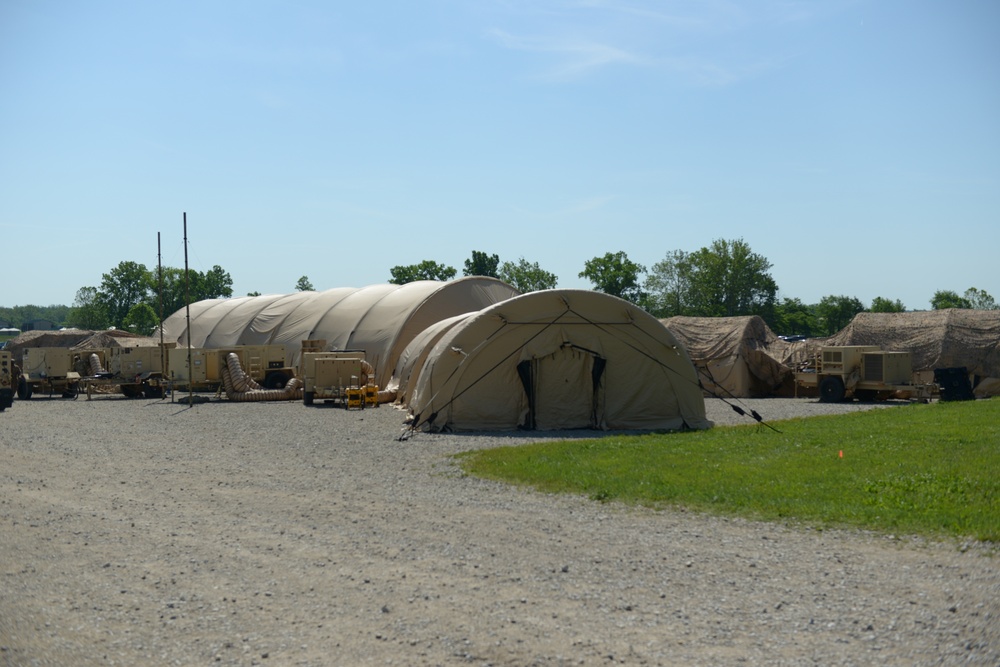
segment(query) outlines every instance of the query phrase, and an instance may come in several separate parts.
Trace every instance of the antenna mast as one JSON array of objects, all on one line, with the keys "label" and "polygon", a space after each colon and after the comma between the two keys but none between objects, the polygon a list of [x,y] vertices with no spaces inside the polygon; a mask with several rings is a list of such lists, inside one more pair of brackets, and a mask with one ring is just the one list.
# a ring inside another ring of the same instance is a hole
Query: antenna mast
[{"label": "antenna mast", "polygon": [[194,403],[193,394],[193,373],[192,360],[190,308],[190,300],[188,258],[188,249],[186,212],[183,213],[183,230],[185,273],[185,300],[187,335],[187,352],[189,401],[188,405],[193,407]]}]

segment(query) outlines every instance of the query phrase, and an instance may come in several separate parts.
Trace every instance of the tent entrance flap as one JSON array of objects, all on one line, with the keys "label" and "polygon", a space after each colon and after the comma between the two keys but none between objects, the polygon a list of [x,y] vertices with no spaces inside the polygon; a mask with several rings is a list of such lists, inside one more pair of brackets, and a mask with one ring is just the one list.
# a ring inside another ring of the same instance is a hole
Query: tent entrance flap
[{"label": "tent entrance flap", "polygon": [[550,355],[520,362],[517,370],[527,397],[528,414],[522,427],[531,430],[590,429],[597,428],[601,381],[607,361],[587,351],[565,345]]}]

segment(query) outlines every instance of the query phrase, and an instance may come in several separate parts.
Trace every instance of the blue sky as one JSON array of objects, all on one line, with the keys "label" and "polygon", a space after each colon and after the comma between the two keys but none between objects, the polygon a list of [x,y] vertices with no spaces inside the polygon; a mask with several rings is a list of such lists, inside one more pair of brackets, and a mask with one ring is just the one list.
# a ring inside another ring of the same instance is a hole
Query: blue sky
[{"label": "blue sky", "polygon": [[513,261],[522,257],[559,276],[559,288],[590,288],[578,275],[587,259],[618,251],[649,268],[673,250],[695,251],[717,239],[743,239],[770,262],[781,295],[815,304],[825,295],[899,299],[910,309],[926,309],[935,290],[980,288],[1000,297],[1000,2],[982,1],[861,0],[789,1],[442,0],[356,3],[311,1],[169,2],[2,0],[0,8],[0,232],[6,252],[0,306],[71,304],[79,286],[100,284],[101,275],[125,259],[156,267],[159,231],[164,265],[184,266],[182,215],[187,212],[190,267],[204,272],[217,263],[232,274],[235,294],[292,292],[302,274],[318,289],[388,282],[391,267],[430,259],[460,269],[475,249]]}]

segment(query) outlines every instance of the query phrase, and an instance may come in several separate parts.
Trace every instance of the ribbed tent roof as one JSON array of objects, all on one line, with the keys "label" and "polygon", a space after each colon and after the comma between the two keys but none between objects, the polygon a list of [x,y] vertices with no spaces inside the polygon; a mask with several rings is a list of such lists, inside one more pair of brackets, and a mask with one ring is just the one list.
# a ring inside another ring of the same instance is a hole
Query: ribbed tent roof
[{"label": "ribbed tent roof", "polygon": [[[381,387],[386,384],[402,350],[412,338],[429,326],[443,319],[480,309],[518,295],[517,290],[499,280],[483,277],[468,277],[448,282],[418,281],[402,285],[386,284],[357,288],[338,288],[317,292],[307,291],[292,294],[205,300],[190,305],[191,328],[190,343],[193,347],[219,348],[240,345],[285,344],[290,363],[297,365],[303,340],[326,339],[328,349],[359,349],[365,351],[367,360],[376,368],[376,380]],[[183,346],[189,344],[185,308],[164,319],[164,337]]]},{"label": "ribbed tent roof", "polygon": [[416,338],[397,367],[400,395],[415,416],[415,427],[461,430],[564,429],[587,428],[610,429],[701,429],[710,427],[695,369],[683,347],[661,323],[634,304],[600,292],[583,290],[545,290],[516,297],[467,315],[439,323]]}]

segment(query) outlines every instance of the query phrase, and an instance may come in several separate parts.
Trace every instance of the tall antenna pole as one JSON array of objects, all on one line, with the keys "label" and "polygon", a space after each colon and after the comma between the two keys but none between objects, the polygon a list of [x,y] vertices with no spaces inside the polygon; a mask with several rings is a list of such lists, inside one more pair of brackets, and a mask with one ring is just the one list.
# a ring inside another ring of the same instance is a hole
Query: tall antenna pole
[{"label": "tall antenna pole", "polygon": [[160,345],[161,369],[161,399],[162,397],[162,384],[166,379],[166,355],[164,345],[163,318],[163,279],[162,260],[160,232],[157,233],[158,257],[158,289],[159,293]]},{"label": "tall antenna pole", "polygon": [[185,273],[185,301],[186,315],[188,356],[187,354],[188,374],[189,406],[194,407],[193,390],[193,372],[192,359],[191,336],[190,305],[189,275],[188,262],[188,250],[186,212],[183,212],[183,230]]}]

